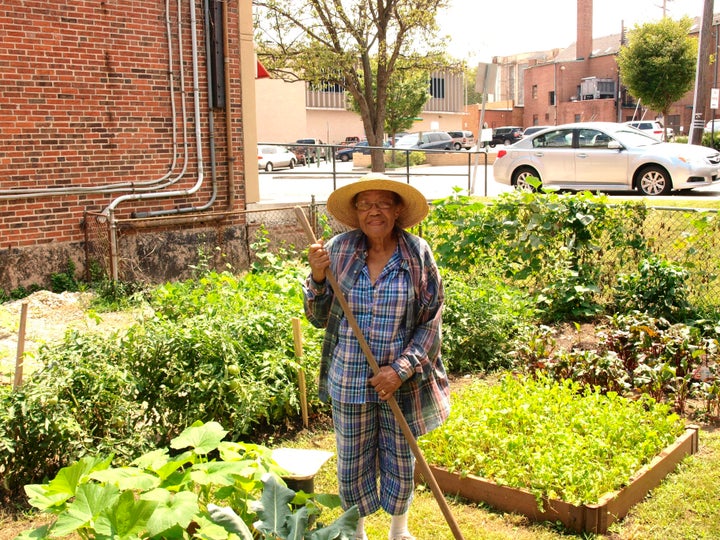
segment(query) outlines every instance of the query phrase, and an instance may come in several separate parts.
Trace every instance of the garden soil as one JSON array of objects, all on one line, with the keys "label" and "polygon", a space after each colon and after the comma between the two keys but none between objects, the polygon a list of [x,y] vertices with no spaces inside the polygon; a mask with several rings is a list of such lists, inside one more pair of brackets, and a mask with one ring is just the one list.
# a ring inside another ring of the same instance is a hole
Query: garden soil
[{"label": "garden soil", "polygon": [[67,331],[73,329],[83,332],[97,332],[108,334],[128,327],[136,321],[138,314],[134,312],[104,312],[88,316],[93,293],[65,292],[59,294],[42,290],[20,300],[0,304],[0,384],[12,385],[14,380],[22,309],[22,304],[27,303],[27,311],[25,328],[23,373],[25,377],[37,367],[33,354],[42,344],[61,340]]}]

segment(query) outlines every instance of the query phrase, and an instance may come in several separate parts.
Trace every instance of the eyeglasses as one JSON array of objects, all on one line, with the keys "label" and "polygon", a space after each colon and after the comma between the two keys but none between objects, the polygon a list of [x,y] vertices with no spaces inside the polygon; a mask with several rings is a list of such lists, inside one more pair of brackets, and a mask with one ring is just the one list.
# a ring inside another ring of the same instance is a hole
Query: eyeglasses
[{"label": "eyeglasses", "polygon": [[374,207],[383,210],[387,210],[393,207],[396,204],[392,201],[383,200],[383,201],[372,202],[364,201],[359,201],[355,203],[355,208],[359,211],[363,212],[368,211]]}]

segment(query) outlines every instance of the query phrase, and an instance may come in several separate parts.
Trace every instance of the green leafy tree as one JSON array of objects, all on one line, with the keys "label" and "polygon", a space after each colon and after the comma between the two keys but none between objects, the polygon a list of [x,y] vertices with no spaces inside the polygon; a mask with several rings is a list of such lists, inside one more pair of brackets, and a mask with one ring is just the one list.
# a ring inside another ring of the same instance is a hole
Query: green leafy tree
[{"label": "green leafy tree", "polygon": [[671,105],[692,89],[695,77],[698,46],[694,38],[688,37],[692,22],[690,18],[685,17],[677,21],[667,18],[654,23],[647,23],[630,31],[628,45],[621,47],[618,57],[621,81],[627,88],[630,94],[639,99],[643,104],[651,109],[662,112],[666,118]]},{"label": "green leafy tree", "polygon": [[465,78],[466,104],[481,104],[483,101],[483,96],[481,92],[476,91],[476,81],[478,66],[465,66]]},{"label": "green leafy tree", "polygon": [[[430,96],[428,89],[429,73],[425,70],[413,66],[408,69],[396,69],[387,89],[386,115],[385,119],[384,130],[392,140],[397,133],[411,129],[417,117]],[[361,112],[359,103],[351,96],[349,101],[350,109],[357,113]],[[370,84],[375,84],[375,77]]]},{"label": "green leafy tree", "polygon": [[[350,0],[343,2],[327,2],[320,0],[255,0],[258,56],[271,71],[288,80],[304,80],[317,87],[336,85],[346,90],[357,104],[369,146],[381,146],[384,139],[389,91],[393,75],[400,64],[426,66],[434,58],[441,59],[440,44],[437,38],[436,12],[448,5],[448,0]],[[384,170],[382,151],[372,152],[372,168],[376,171]]]}]

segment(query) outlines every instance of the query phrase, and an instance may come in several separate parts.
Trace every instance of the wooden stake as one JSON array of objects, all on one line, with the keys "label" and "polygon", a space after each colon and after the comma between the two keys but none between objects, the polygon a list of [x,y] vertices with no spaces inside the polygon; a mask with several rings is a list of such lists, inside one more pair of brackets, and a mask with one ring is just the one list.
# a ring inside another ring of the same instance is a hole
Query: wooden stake
[{"label": "wooden stake", "polygon": [[[298,381],[299,387],[301,408],[304,428],[308,428],[309,424],[307,398],[305,372],[301,365],[298,371]],[[295,354],[299,361],[303,357],[302,338],[301,327],[299,318],[293,316],[292,323],[294,340]]]},{"label": "wooden stake", "polygon": [[[456,540],[465,540],[453,516],[441,490],[430,468],[421,452],[416,440],[394,396],[390,396],[387,401],[414,455],[419,470],[425,480],[429,485]],[[344,312],[346,318],[366,357],[375,375],[379,372],[379,365],[366,340],[333,273],[327,268],[325,276]],[[307,237],[312,244],[317,242],[313,231],[302,208],[295,206],[297,219],[303,227]]]},{"label": "wooden stake", "polygon": [[21,310],[20,325],[18,335],[18,340],[16,356],[15,372],[13,389],[16,390],[22,385],[23,375],[23,369],[24,349],[28,303],[24,301],[21,305]]}]

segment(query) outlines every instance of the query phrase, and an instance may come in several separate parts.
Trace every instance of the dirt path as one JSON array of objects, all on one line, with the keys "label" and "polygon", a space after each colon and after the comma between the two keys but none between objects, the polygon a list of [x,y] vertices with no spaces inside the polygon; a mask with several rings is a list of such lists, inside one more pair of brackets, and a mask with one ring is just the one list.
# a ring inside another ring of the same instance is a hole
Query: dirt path
[{"label": "dirt path", "polygon": [[110,312],[96,314],[99,318],[88,316],[87,312],[93,297],[92,293],[64,292],[59,294],[42,290],[20,300],[0,304],[0,384],[12,384],[14,377],[21,317],[22,304],[27,302],[27,314],[24,347],[24,374],[26,375],[36,367],[33,354],[41,344],[61,340],[68,330],[75,329],[90,332],[110,333],[115,330],[129,327],[136,319],[136,314],[127,312]]}]

